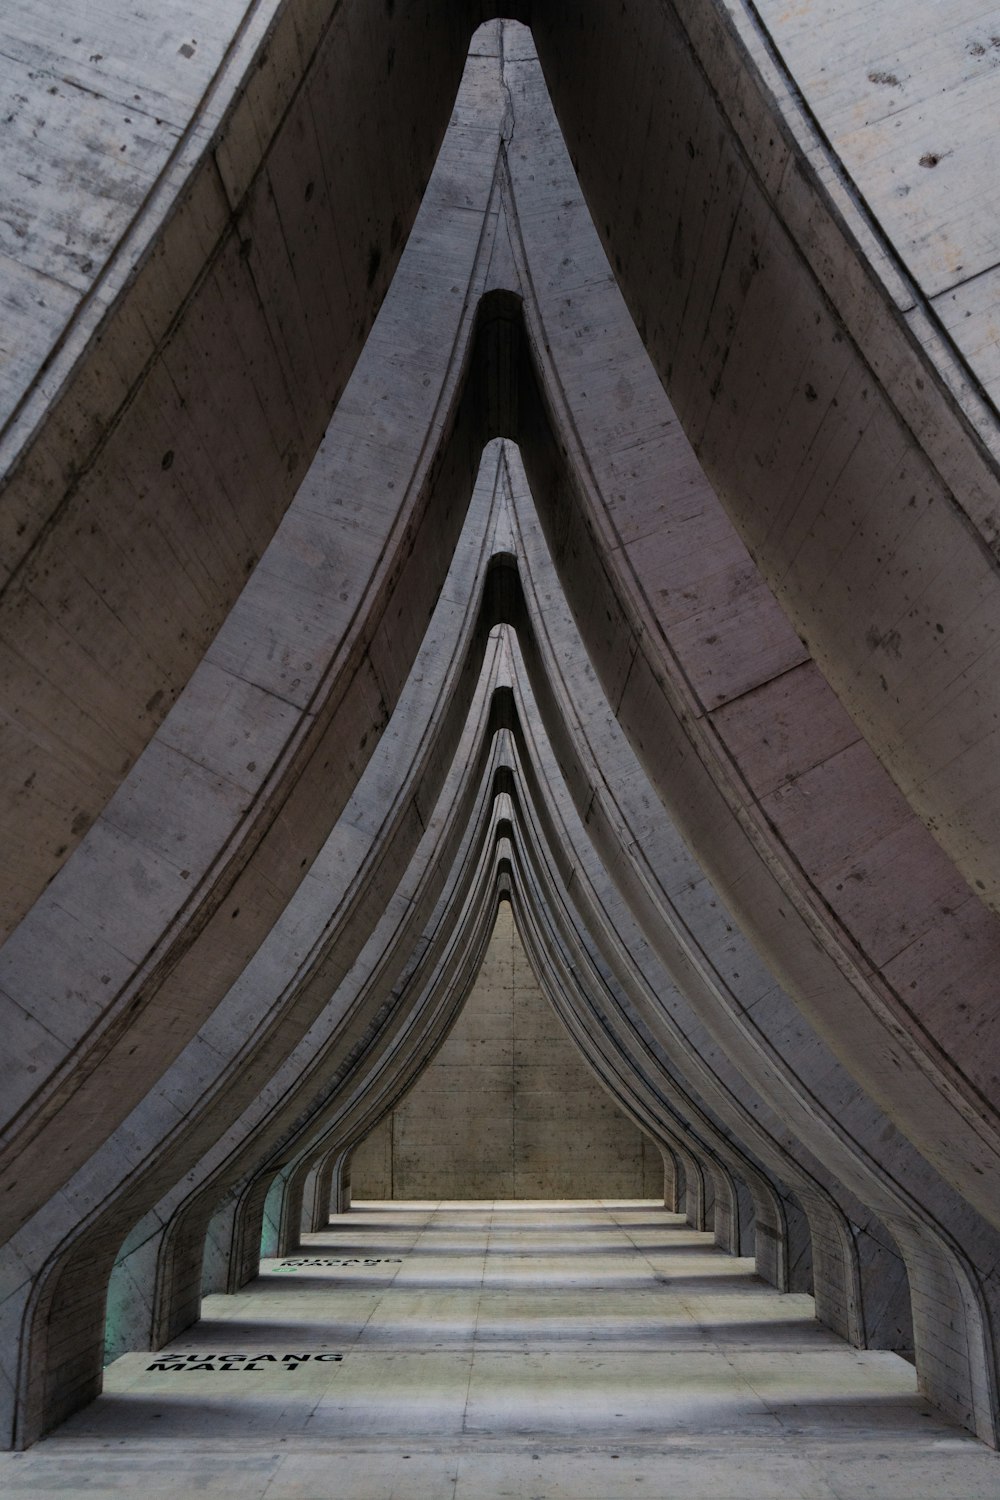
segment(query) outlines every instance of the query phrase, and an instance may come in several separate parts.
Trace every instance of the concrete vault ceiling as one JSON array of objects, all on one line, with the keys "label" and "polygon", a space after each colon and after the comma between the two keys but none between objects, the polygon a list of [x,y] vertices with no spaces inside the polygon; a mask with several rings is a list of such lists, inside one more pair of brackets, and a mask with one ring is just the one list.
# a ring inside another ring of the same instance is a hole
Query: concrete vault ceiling
[{"label": "concrete vault ceiling", "polygon": [[[0,651],[9,720],[0,986],[5,1006],[1,1380],[5,1442],[24,1446],[99,1391],[103,1355],[160,1346],[197,1318],[203,1290],[236,1290],[257,1270],[266,1203],[283,1253],[326,1218],[353,1149],[419,1077],[470,993],[502,898],[510,901],[532,968],[583,1056],[622,1108],[681,1169],[693,1224],[713,1201],[715,1239],[780,1289],[813,1289],[818,1317],[855,1345],[913,1351],[922,1390],[940,1409],[996,1444],[1000,1127],[996,766],[970,787],[993,747],[996,575],[987,500],[996,496],[988,370],[974,366],[964,406],[913,330],[935,290],[915,262],[902,312],[889,275],[810,156],[737,20],[703,33],[686,6],[585,5],[575,40],[549,5],[531,7],[532,28],[431,1],[374,14],[346,5],[321,27],[286,6],[234,56],[230,92],[168,158],[174,197],[105,232],[110,280],[65,307],[48,390],[28,367],[10,405]],[[623,70],[664,105],[647,119],[662,169],[657,181],[610,84]],[[736,56],[744,90],[721,93],[715,73]],[[58,262],[69,289],[91,273]]]}]

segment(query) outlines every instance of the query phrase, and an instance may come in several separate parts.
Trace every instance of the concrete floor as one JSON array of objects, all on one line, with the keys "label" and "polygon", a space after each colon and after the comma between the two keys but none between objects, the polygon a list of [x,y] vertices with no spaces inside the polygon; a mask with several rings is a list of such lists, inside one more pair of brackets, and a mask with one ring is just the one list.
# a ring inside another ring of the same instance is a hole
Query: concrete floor
[{"label": "concrete floor", "polygon": [[26,1454],[0,1456],[0,1494],[34,1496],[238,1497],[249,1500],[334,1496],[341,1500],[482,1500],[487,1497],[582,1500],[628,1496],[763,1500],[767,1497],[994,1500],[1000,1495],[1000,1456],[934,1417],[916,1394],[913,1368],[890,1353],[855,1351],[813,1322],[811,1298],[779,1295],[755,1278],[750,1260],[732,1260],[655,1203],[602,1201],[546,1203],[390,1203],[360,1205],[285,1261],[266,1261],[260,1278],[237,1296],[206,1298],[203,1321],[161,1355],[129,1354],[108,1368],[104,1396]]}]

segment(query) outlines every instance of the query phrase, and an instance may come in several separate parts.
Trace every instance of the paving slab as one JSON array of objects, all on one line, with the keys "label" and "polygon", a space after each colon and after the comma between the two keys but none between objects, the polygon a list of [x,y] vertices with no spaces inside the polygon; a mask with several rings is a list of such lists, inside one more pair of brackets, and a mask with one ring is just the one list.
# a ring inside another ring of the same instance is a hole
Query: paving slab
[{"label": "paving slab", "polygon": [[891,1353],[853,1349],[815,1321],[810,1296],[778,1293],[758,1279],[749,1260],[729,1257],[656,1203],[471,1204],[428,1201],[364,1206],[338,1218],[291,1256],[263,1261],[263,1274],[238,1295],[206,1297],[204,1319],[158,1354],[130,1353],[109,1366],[103,1396],[25,1454],[0,1454],[0,1494],[44,1500],[70,1496],[293,1500],[526,1500],[604,1500],[684,1494],[687,1500],[908,1500],[931,1494],[944,1500],[995,1500],[1000,1493],[1000,1455],[938,1418],[917,1393],[914,1369]]}]

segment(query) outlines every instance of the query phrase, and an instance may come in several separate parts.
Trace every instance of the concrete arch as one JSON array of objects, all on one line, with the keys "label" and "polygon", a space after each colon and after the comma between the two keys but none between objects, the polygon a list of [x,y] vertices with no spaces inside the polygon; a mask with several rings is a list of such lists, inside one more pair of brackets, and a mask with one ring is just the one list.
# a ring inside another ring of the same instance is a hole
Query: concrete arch
[{"label": "concrete arch", "polygon": [[[125,1236],[157,1328],[172,1328],[198,1301],[201,1238],[214,1215],[237,1279],[259,1256],[259,1218],[273,1180],[286,1236],[294,1233],[307,1177],[321,1194],[319,1147],[285,1160],[274,1080],[310,1115],[345,1103],[300,1097],[321,1042],[306,1036],[376,932],[402,968],[417,957],[433,901],[409,925],[394,900],[400,873],[419,878],[421,840],[452,766],[464,776],[469,839],[487,839],[487,753],[461,761],[482,726],[478,651],[512,662],[495,702],[507,823],[480,909],[509,889],[581,1041],[608,1038],[602,1063],[680,1157],[695,1219],[714,1195],[719,1232],[737,1242],[740,1176],[756,1191],[756,1235],[772,1226],[775,1280],[796,1196],[807,1219],[824,1314],[861,1343],[875,1336],[865,1309],[865,1274],[899,1250],[908,1271],[920,1378],[932,1399],[995,1442],[997,1402],[992,1279],[1000,1214],[994,985],[1000,927],[988,907],[996,840],[972,826],[962,790],[990,737],[995,610],[988,508],[994,465],[863,256],[827,268],[805,232],[804,204],[830,222],[831,189],[802,168],[804,146],[762,88],[764,53],[746,70],[748,107],[724,118],[714,178],[688,174],[679,140],[663,192],[686,195],[715,182],[700,263],[637,235],[620,273],[640,329],[633,327],[578,191],[527,33],[504,25],[482,38],[398,273],[310,471],[286,511],[299,454],[254,520],[254,548],[285,517],[235,603],[241,551],[230,536],[193,618],[226,621],[184,687],[197,650],[136,631],[174,684],[138,717],[118,770],[97,741],[75,853],[54,845],[69,807],[56,785],[85,743],[62,755],[77,690],[44,702],[58,749],[38,789],[57,810],[18,901],[66,856],[0,954],[17,1065],[5,1144],[13,1293],[1,1311],[6,1349],[21,1348],[22,1441],[92,1391],[100,1293]],[[612,6],[589,0],[572,46],[559,56],[555,10],[538,0],[531,13],[555,99],[607,245],[643,195],[642,152],[627,152],[636,115],[622,113],[622,159],[638,166],[613,184],[578,109],[598,56],[639,59],[649,89],[669,62],[677,104],[709,132],[720,118],[711,71],[755,40],[740,8],[635,7],[611,38]],[[291,315],[316,435],[381,296],[378,266],[340,356],[314,380],[319,330]],[[336,1042],[369,1092],[390,1023],[371,992]],[[865,645],[849,589],[886,545],[893,560],[885,623]],[[767,288],[787,270],[792,288],[778,321],[783,367],[762,379],[747,331],[777,303]],[[431,123],[383,195],[411,212],[450,76],[445,68]],[[461,528],[485,441],[499,433],[519,442],[539,517],[511,450]],[[469,11],[440,7],[409,81],[437,54],[460,59]],[[96,460],[66,502],[24,544],[58,549],[101,470]],[[243,106],[281,136],[296,106],[260,81]],[[432,881],[447,885],[462,843],[461,817],[439,836]],[[798,355],[820,325],[835,345],[818,389]],[[884,482],[891,535],[866,539],[872,484]],[[825,465],[866,400],[873,410],[832,478]],[[168,1223],[179,1233],[171,1268],[149,1248]],[[686,437],[641,347],[640,331],[685,420]],[[817,589],[804,524],[832,565]],[[917,525],[899,507],[913,485],[928,499]],[[299,205],[295,243],[325,253]],[[267,237],[273,183],[253,212],[259,238]],[[888,431],[892,464],[859,466]],[[666,1119],[667,1084],[695,1144]],[[350,805],[368,767],[375,787],[369,806]],[[486,641],[498,620],[517,632],[503,649]],[[867,664],[895,652],[882,691]],[[205,1193],[196,1205],[177,1184],[191,1170]],[[147,468],[156,459],[155,424],[137,447]],[[913,371],[930,372],[926,395],[907,393]],[[706,474],[750,541],[751,561]],[[380,18],[366,66],[382,66]],[[941,1317],[957,1324],[951,1347],[934,1330]],[[206,402],[203,445],[221,419]],[[230,168],[258,181],[254,155]],[[283,379],[292,356],[272,346]],[[827,815],[802,816],[808,794]],[[128,673],[128,703],[146,678]]]},{"label": "concrete arch", "polygon": [[[184,1201],[191,1195],[189,1176],[199,1156],[203,1157],[195,1177],[216,1174],[234,1149],[229,1139],[218,1140],[227,1115],[216,1110],[214,1124],[210,1113],[202,1119],[205,1144],[194,1154],[190,1142],[162,1141],[157,1176],[149,1170],[135,1182],[126,1182],[72,1231],[39,1265],[38,1280],[49,1292],[32,1297],[37,1313],[28,1312],[24,1337],[30,1381],[21,1398],[22,1418],[30,1435],[97,1392],[100,1378],[99,1334],[104,1322],[104,1290],[124,1234],[138,1207],[151,1217],[149,1233],[161,1238],[170,1223],[171,1202],[158,1203],[157,1181],[167,1186],[182,1178],[176,1197]],[[317,1058],[309,1054],[327,1041],[322,1024],[312,1027],[312,1035],[304,1035],[310,1015],[318,1021],[322,1005],[359,951],[397,877],[386,857],[392,852],[365,833],[364,793],[359,806],[348,812],[345,831],[326,852],[313,897],[319,896],[320,931],[306,963],[286,943],[278,947],[278,957],[291,962],[292,985],[271,962],[267,971],[286,1005],[294,1007],[298,1037],[303,1044],[292,1055],[275,1084],[264,1074],[256,1087],[246,1075],[253,1054],[241,1061],[238,1053],[233,1061],[251,1117],[246,1124],[238,1118],[233,1134],[270,1125],[276,1100],[282,1107],[279,1122],[293,1114],[318,1062],[330,1069],[325,1048]],[[386,741],[381,759],[372,767],[376,777],[386,774],[402,790],[404,803],[417,785],[421,798],[433,795],[434,777],[427,775],[420,734],[397,745]],[[336,1005],[327,1021],[342,1057],[370,1044],[381,1023],[382,996],[375,994],[362,1006]],[[407,899],[391,909],[380,939],[402,949],[395,962],[401,967],[419,928],[420,905]],[[475,790],[475,757],[467,764],[458,757],[471,791],[454,796],[443,830],[433,829],[448,850],[461,837],[469,794]],[[497,713],[495,696],[486,690],[488,672],[478,697],[478,713],[467,726],[466,737],[470,752]],[[365,885],[357,879],[371,859],[386,883],[364,920],[365,905],[357,906],[356,895]],[[462,693],[435,692],[429,683],[423,706],[431,711],[431,729],[439,730],[437,709],[450,702],[458,714],[456,728],[462,727]],[[240,1036],[239,1021],[226,1021],[224,1008],[214,1021],[224,1035]],[[396,850],[396,858],[406,846],[405,834],[410,831],[410,848],[416,842],[412,819],[396,820],[405,837]],[[189,1299],[197,1294],[198,1277],[189,1270],[181,1291]],[[176,1275],[165,1275],[159,1259],[157,1277],[160,1287],[176,1284]],[[67,1379],[66,1346],[74,1349],[73,1379]],[[305,931],[302,914],[288,916],[294,930]],[[153,1306],[155,1332],[162,1336],[163,1320]],[[333,920],[324,920],[339,893],[342,910],[334,909]],[[455,746],[443,754],[441,772],[451,762]],[[239,1016],[239,992],[227,997]],[[408,920],[399,922],[400,906],[409,910]],[[51,1349],[60,1350],[60,1362],[52,1362]],[[257,1103],[253,1104],[258,1087],[266,1083]],[[456,668],[462,673],[464,658],[460,653]],[[174,1245],[168,1236],[165,1248],[170,1255]],[[482,498],[489,512],[489,487]],[[352,921],[362,918],[352,937]],[[399,778],[400,766],[408,766],[408,773]],[[257,1066],[267,1066],[265,1052]],[[407,774],[411,780],[411,792],[406,792]],[[465,610],[460,608],[457,615],[465,622]],[[486,636],[480,631],[480,653]],[[424,873],[418,860],[417,877]],[[404,717],[412,705],[404,703]],[[489,574],[480,575],[480,587]]]},{"label": "concrete arch", "polygon": [[[177,1318],[169,1317],[165,1319],[154,1320],[154,1325],[159,1331],[155,1336],[155,1342],[161,1342],[167,1331],[176,1331],[177,1326],[183,1326],[183,1319],[179,1324]],[[461,810],[461,804],[454,791],[448,794],[446,801],[457,809],[455,820],[460,824],[464,815]],[[167,1204],[170,1200],[164,1200],[157,1208],[155,1217],[162,1220],[168,1212]],[[190,1197],[192,1180],[189,1173],[183,1185],[182,1194]],[[251,1204],[254,1213],[259,1213],[260,1205],[255,1197],[242,1200]],[[165,1280],[172,1284],[177,1278],[172,1275],[165,1277],[161,1274],[159,1278],[161,1285]],[[182,1284],[181,1302],[184,1306],[184,1298],[187,1294],[185,1289],[189,1283],[190,1279]],[[464,751],[460,759],[464,762],[472,759],[468,751]],[[169,1251],[169,1234],[164,1241],[164,1249],[161,1255]],[[491,482],[487,473],[486,491],[490,490]],[[398,928],[394,936],[399,937]],[[410,712],[407,708],[403,712]],[[247,1243],[252,1243],[252,1239]]]},{"label": "concrete arch", "polygon": [[[471,958],[453,932],[469,902],[469,884],[484,886],[483,862],[488,858],[487,832],[480,813],[469,816],[461,804],[471,791],[481,802],[491,778],[492,709],[486,694],[487,714],[467,737],[459,773],[451,776],[440,801],[449,811],[434,841],[445,846],[415,860],[415,872],[404,879],[400,897],[417,914],[428,914],[423,934],[399,932],[398,924],[387,923],[389,949],[376,960],[366,952],[342,988],[362,996],[370,989],[380,1025],[366,1046],[353,1049],[332,1073],[326,1055],[313,1068],[324,1080],[291,1114],[286,1109],[284,1130],[277,1132],[270,1118],[235,1151],[230,1144],[226,1163],[206,1178],[202,1172],[193,1190],[181,1183],[169,1231],[187,1245],[186,1259],[194,1266],[202,1265],[201,1240],[220,1191],[232,1192],[234,1178],[240,1183],[241,1203],[256,1215],[253,1182],[285,1171],[292,1191],[301,1203],[300,1157],[318,1128],[316,1119],[339,1118],[359,1106],[353,1101],[388,1071],[407,1065],[413,1045],[438,1033],[464,995],[485,939],[482,933],[469,940]],[[197,1315],[192,1281],[176,1293],[176,1278],[170,1278],[171,1311],[160,1315],[159,1326],[173,1334]],[[230,1257],[229,1290],[241,1285],[255,1265],[253,1231],[245,1232],[246,1253]],[[452,865],[448,824],[460,832],[468,823]],[[298,1218],[286,1216],[284,1234],[298,1235]],[[419,890],[421,883],[429,887],[434,910],[428,913],[428,896]],[[431,1015],[425,1034],[417,1022],[426,1011]],[[457,982],[459,1000],[448,999]],[[450,972],[458,964],[458,981]]]},{"label": "concrete arch", "polygon": [[[82,198],[76,222],[61,235],[44,215],[21,252],[31,315],[19,327],[33,354],[4,387],[5,525],[0,617],[3,681],[12,774],[3,803],[5,845],[18,853],[6,872],[0,929],[9,931],[90,826],[187,681],[301,484],[384,296],[427,184],[454,103],[478,9],[459,2],[373,10],[357,0],[307,5],[226,0],[191,48],[184,6],[169,6],[160,23],[188,51],[170,67],[171,46],[149,53],[142,46],[143,19],[125,8],[88,16],[90,65],[43,23],[10,44],[25,69],[56,66],[43,115],[58,117],[74,88],[85,89],[97,117],[84,139],[116,139],[125,158],[96,163],[71,127],[49,145]],[[16,220],[33,214],[13,173],[6,200]]]},{"label": "concrete arch", "polygon": [[[532,29],[568,146],[640,331],[703,464],[816,661],[904,794],[983,900],[996,902],[997,790],[992,774],[996,706],[987,683],[997,647],[997,381],[952,307],[980,316],[964,282],[989,262],[988,204],[994,198],[984,162],[944,249],[945,181],[926,184],[911,120],[897,116],[898,186],[921,188],[922,207],[906,228],[870,154],[884,131],[873,103],[879,69],[834,43],[829,8],[814,14],[824,52],[825,85],[791,14],[776,6],[613,5],[595,0],[574,28],[564,28],[555,7],[535,6]],[[866,128],[839,126],[846,161],[832,132],[834,80],[857,100]],[[943,87],[923,125],[955,137],[961,130]],[[627,100],[606,86],[610,56],[632,81]],[[921,15],[924,71],[936,42]],[[809,83],[796,76],[794,58],[802,59]]]}]

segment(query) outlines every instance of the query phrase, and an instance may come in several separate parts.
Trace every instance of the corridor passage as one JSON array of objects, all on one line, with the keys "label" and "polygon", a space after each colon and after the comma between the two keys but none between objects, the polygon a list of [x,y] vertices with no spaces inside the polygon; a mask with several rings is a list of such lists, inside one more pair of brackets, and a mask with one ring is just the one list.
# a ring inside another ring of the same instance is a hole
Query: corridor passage
[{"label": "corridor passage", "polygon": [[916,1394],[913,1368],[892,1354],[853,1350],[814,1323],[810,1297],[778,1294],[755,1278],[751,1261],[732,1259],[653,1202],[379,1203],[358,1206],[285,1260],[265,1261],[261,1277],[236,1296],[206,1298],[203,1321],[164,1352],[128,1354],[108,1369],[104,1396],[25,1455],[0,1455],[0,1495],[9,1496],[239,1497],[243,1500],[387,1500],[608,1499],[621,1496],[761,1500],[765,1497],[993,1500],[1000,1494],[1000,1458],[967,1434],[936,1419]]}]

